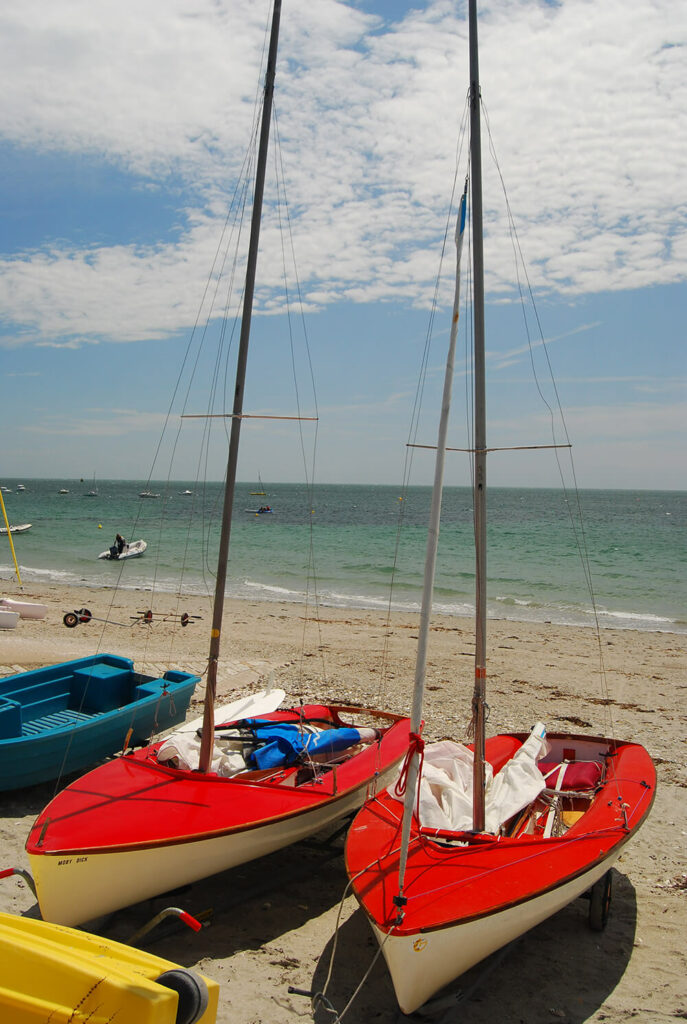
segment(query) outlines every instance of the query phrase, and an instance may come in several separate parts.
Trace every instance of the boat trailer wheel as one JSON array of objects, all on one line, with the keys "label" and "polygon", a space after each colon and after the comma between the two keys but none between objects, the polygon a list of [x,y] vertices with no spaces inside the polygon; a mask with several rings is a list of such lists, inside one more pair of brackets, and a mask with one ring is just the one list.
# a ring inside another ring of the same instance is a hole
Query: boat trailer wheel
[{"label": "boat trailer wheel", "polygon": [[67,613],[63,617],[63,622],[66,627],[70,628],[74,628],[79,622],[84,623],[88,623],[92,617],[90,610],[86,608],[82,608],[82,609]]},{"label": "boat trailer wheel", "polygon": [[589,909],[589,923],[592,930],[600,932],[605,929],[608,919],[612,896],[612,871],[608,870],[592,887],[589,893],[590,904]]},{"label": "boat trailer wheel", "polygon": [[207,988],[203,980],[192,972],[184,969],[174,969],[165,972],[156,979],[156,983],[177,992],[179,998],[175,1024],[195,1024],[204,1014],[209,1002],[209,996]]}]

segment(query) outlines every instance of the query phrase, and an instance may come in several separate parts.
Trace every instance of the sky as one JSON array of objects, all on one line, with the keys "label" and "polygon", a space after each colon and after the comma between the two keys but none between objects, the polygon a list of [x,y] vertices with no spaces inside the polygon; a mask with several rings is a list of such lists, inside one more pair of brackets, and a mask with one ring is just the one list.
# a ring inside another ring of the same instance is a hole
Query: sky
[{"label": "sky", "polygon": [[[182,421],[171,403],[201,308],[253,127],[271,5],[269,0],[25,1],[0,7],[0,422],[3,434],[2,478],[196,479],[202,421]],[[480,4],[480,72],[483,102],[488,439],[495,448],[552,443],[549,411],[532,382],[531,362],[548,356],[574,454],[576,481],[580,487],[687,489],[685,312],[687,305],[687,6],[681,0],[492,0]],[[301,295],[314,383],[302,349],[292,356],[284,293],[274,163],[270,161],[244,409],[257,415],[318,415],[315,479],[322,482],[399,483],[446,225],[468,80],[466,4],[455,0],[283,0],[275,99],[279,148],[297,280],[288,293]],[[315,425],[263,419],[243,423],[239,479],[297,482],[310,464]],[[417,442],[433,443],[451,308],[453,268],[444,261]],[[552,452],[497,453],[489,458],[489,482],[509,486],[557,486]],[[504,186],[546,345],[528,348],[504,197]],[[459,359],[449,445],[467,445],[465,372]],[[227,451],[218,428],[204,470],[221,479]],[[413,482],[432,482],[432,455],[415,452]],[[468,483],[466,456],[450,456],[446,483]],[[166,421],[176,444],[173,470],[158,445]],[[186,412],[205,411],[198,378],[186,401]],[[223,299],[217,298],[209,315],[216,333]]]}]

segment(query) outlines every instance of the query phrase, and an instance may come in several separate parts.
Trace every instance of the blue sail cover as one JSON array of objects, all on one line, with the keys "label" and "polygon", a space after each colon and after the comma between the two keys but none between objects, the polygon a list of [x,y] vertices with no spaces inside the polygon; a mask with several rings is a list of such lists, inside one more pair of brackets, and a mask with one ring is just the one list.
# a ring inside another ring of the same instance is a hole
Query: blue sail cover
[{"label": "blue sail cover", "polygon": [[304,751],[311,755],[340,751],[355,745],[361,741],[361,735],[357,729],[346,727],[327,729],[314,733],[303,732],[297,723],[276,723],[253,720],[244,724],[256,729],[256,735],[263,743],[249,758],[250,763],[260,769],[266,769],[290,765],[296,762]]}]

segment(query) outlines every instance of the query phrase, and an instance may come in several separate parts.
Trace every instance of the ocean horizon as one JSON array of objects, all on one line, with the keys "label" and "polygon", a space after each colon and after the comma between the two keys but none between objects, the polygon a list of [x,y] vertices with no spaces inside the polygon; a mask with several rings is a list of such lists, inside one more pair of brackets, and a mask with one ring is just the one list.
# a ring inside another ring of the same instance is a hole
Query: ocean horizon
[{"label": "ocean horizon", "polygon": [[[687,491],[579,490],[490,487],[488,499],[488,615],[493,618],[566,625],[607,627],[687,633]],[[410,487],[403,497],[400,487],[389,485],[321,484],[314,486],[268,483],[261,489],[256,481],[237,483],[226,593],[230,597],[267,601],[317,602],[332,607],[419,612],[431,487]],[[197,595],[214,591],[223,483],[98,480],[92,497],[93,480],[11,479],[3,481],[5,508],[11,525],[31,524],[30,530],[12,535],[23,583],[39,589],[40,584],[155,590]],[[464,487],[445,487],[434,602],[435,613],[463,618],[474,616],[474,559],[471,491]],[[130,541],[144,539],[148,546],[144,557],[123,562],[100,560],[97,556],[111,545],[117,532]],[[0,573],[3,580],[16,579],[7,537],[0,539]],[[586,552],[594,593],[593,602],[580,552]],[[256,515],[259,505],[269,505],[273,511]],[[156,497],[140,497],[147,490]]]}]

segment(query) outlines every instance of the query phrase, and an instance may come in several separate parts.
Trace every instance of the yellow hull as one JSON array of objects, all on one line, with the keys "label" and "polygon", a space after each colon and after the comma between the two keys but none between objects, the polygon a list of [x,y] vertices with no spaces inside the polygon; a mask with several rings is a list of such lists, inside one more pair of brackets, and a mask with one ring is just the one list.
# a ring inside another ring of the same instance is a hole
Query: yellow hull
[{"label": "yellow hull", "polygon": [[[197,1024],[215,1024],[219,990],[217,984],[161,958],[126,945],[70,928],[41,921],[0,913],[0,1020],[20,1024],[105,1024],[114,1020],[136,1024],[175,1024],[187,1021]],[[199,989],[208,998],[204,1011],[197,1017],[199,999],[195,993],[189,1001],[196,1004],[196,1014],[178,1016],[179,996],[176,991],[157,981],[168,971],[178,971],[192,992]]]}]

